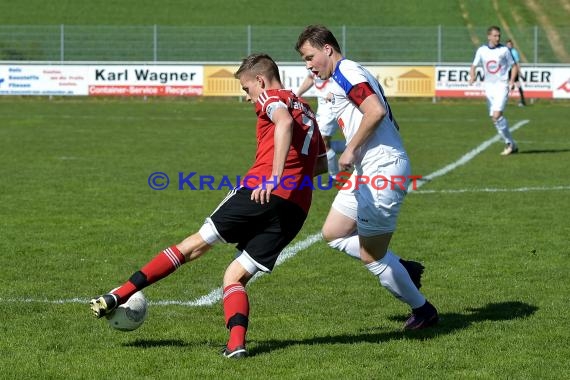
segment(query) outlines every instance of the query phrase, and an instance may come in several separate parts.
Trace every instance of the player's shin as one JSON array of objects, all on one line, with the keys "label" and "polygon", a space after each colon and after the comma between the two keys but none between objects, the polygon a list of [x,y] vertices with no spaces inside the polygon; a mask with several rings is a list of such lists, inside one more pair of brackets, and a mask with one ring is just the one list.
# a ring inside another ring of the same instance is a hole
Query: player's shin
[{"label": "player's shin", "polygon": [[130,296],[157,281],[167,276],[173,272],[185,262],[185,258],[175,245],[165,249],[159,253],[140,270],[134,273],[127,282],[112,293],[119,297],[119,305],[127,301]]},{"label": "player's shin", "polygon": [[502,116],[495,122],[495,126],[498,132],[503,139],[504,139],[505,143],[513,143],[513,139],[509,129],[509,127],[507,119],[503,116]]},{"label": "player's shin", "polygon": [[397,298],[403,302],[407,303],[413,309],[420,307],[425,303],[426,299],[419,291],[411,279],[408,273],[397,257],[389,250],[383,258],[366,265],[370,272],[379,278],[380,284],[393,294]]},{"label": "player's shin", "polygon": [[249,305],[247,293],[243,285],[238,283],[225,286],[223,293],[223,303],[226,326],[230,331],[230,336],[227,345],[227,350],[233,350],[240,346],[245,348],[245,339],[248,327]]}]

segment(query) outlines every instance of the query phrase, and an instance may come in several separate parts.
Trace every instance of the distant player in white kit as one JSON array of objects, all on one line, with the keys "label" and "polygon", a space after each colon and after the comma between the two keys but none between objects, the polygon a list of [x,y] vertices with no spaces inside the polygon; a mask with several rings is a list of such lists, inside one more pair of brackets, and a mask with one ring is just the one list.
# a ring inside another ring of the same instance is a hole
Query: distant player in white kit
[{"label": "distant player in white kit", "polygon": [[[487,31],[488,44],[478,48],[470,70],[469,84],[471,85],[475,82],[476,76],[476,67],[481,64],[484,71],[484,86],[489,108],[489,114],[499,134],[503,139],[505,143],[505,147],[500,155],[506,156],[518,152],[518,147],[511,134],[509,128],[508,121],[503,115],[508,99],[509,91],[514,85],[518,72],[518,68],[508,47],[500,44],[500,40],[501,32],[499,27],[495,26],[490,26]],[[511,68],[510,77],[508,72]]]},{"label": "distant player in white kit", "polygon": [[327,150],[327,157],[329,176],[335,178],[339,171],[337,155],[343,153],[345,148],[345,141],[331,140],[338,129],[338,124],[335,116],[332,111],[331,96],[329,89],[330,87],[330,79],[322,80],[309,71],[307,76],[296,91],[296,95],[300,97],[308,91],[313,86],[316,93],[318,105],[316,115],[316,119]]}]

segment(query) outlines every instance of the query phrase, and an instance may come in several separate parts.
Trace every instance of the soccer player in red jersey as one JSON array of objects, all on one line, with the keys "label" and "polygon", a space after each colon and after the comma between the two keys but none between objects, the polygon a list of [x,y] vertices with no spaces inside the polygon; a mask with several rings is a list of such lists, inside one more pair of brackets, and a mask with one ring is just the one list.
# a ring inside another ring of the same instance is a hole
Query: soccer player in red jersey
[{"label": "soccer player in red jersey", "polygon": [[91,300],[91,308],[97,318],[107,315],[136,292],[174,272],[178,267],[199,257],[218,242],[235,243],[240,254],[226,269],[223,280],[223,303],[226,325],[230,332],[229,339],[222,353],[225,357],[238,358],[247,356],[245,336],[248,328],[249,304],[245,285],[258,271],[271,272],[282,249],[290,243],[300,230],[307,216],[311,203],[313,187],[307,184],[314,176],[327,172],[326,150],[312,111],[309,105],[295,95],[292,91],[283,89],[277,64],[266,54],[252,54],[244,60],[235,75],[247,95],[246,99],[254,104],[257,117],[257,150],[254,164],[244,177],[243,183],[231,191],[204,223],[198,231],[177,244],[169,247],[158,254],[117,289]]}]

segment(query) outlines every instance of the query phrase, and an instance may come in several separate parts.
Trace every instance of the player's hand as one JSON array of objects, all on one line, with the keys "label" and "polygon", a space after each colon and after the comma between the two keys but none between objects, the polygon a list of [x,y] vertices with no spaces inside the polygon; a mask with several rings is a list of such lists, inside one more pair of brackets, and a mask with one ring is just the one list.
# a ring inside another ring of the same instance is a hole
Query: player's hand
[{"label": "player's hand", "polygon": [[251,196],[251,200],[255,201],[257,203],[266,204],[264,203],[269,203],[270,199],[271,192],[272,192],[274,188],[274,184],[268,183],[264,184],[264,185],[253,190]]},{"label": "player's hand", "polygon": [[339,168],[344,171],[348,171],[352,170],[353,167],[356,160],[356,159],[355,155],[353,151],[349,149],[345,149],[345,150],[339,158],[338,162],[339,164]]}]

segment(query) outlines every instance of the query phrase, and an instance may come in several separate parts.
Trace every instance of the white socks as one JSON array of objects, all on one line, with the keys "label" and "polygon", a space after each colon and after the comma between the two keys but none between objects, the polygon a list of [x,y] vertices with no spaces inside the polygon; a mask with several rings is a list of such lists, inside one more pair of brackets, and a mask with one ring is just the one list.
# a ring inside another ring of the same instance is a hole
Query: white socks
[{"label": "white socks", "polygon": [[406,270],[400,262],[398,257],[394,255],[391,251],[387,251],[386,255],[381,259],[366,265],[366,266],[373,274],[379,278],[380,284],[393,294],[397,298],[403,302],[407,303],[413,309],[418,308],[423,305],[426,301],[425,297],[421,294],[412,281]]},{"label": "white socks", "polygon": [[500,136],[504,139],[505,143],[508,143],[514,146],[516,144],[515,143],[510,132],[507,119],[503,116],[502,116],[495,122],[495,126]]},{"label": "white socks", "polygon": [[329,175],[332,177],[334,177],[338,174],[339,170],[339,166],[337,157],[336,152],[332,149],[330,149],[326,151],[328,165]]},{"label": "white socks", "polygon": [[330,247],[341,251],[356,259],[360,260],[360,245],[358,236],[355,231],[354,234],[346,238],[342,238],[336,239],[327,243]]},{"label": "white socks", "polygon": [[[366,265],[367,269],[372,273],[379,278],[380,284],[393,294],[397,298],[403,302],[407,303],[411,308],[417,308],[421,306],[426,302],[425,298],[415,286],[406,270],[400,262],[399,257],[389,250],[382,259]],[[327,243],[330,247],[341,251],[356,259],[360,260],[360,245],[358,235],[356,233],[346,238],[342,238],[336,239]]]}]

